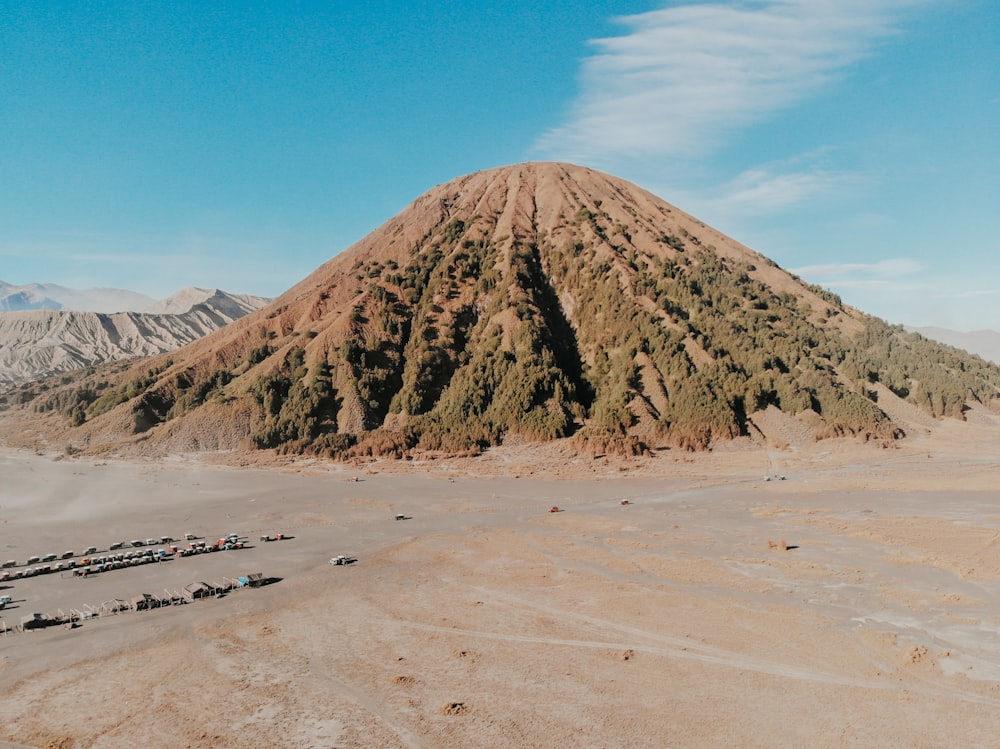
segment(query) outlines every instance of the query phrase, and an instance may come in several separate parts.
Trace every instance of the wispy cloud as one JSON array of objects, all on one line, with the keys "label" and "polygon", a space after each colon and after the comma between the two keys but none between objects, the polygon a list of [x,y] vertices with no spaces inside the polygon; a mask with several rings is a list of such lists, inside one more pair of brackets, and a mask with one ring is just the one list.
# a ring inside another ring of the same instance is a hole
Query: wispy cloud
[{"label": "wispy cloud", "polygon": [[1000,288],[996,288],[992,289],[987,289],[971,290],[955,294],[956,298],[967,299],[973,299],[987,297],[1000,297]]},{"label": "wispy cloud", "polygon": [[539,150],[553,157],[603,161],[614,157],[695,156],[718,146],[731,132],[755,123],[812,95],[872,50],[878,41],[892,34],[899,11],[928,0],[764,0],[760,2],[689,4],[614,19],[628,30],[621,36],[591,41],[597,52],[583,62],[580,93],[566,124],[546,132],[536,144]]},{"label": "wispy cloud", "polygon": [[743,217],[779,213],[810,199],[832,195],[847,188],[855,189],[867,180],[866,175],[828,168],[823,162],[828,149],[821,149],[815,152],[801,155],[791,159],[761,165],[743,172],[722,184],[704,191],[694,192],[673,188],[666,191],[676,200],[682,200],[685,208],[705,217],[717,217],[726,222]]},{"label": "wispy cloud", "polygon": [[[792,271],[806,280],[837,292],[848,304],[892,322],[900,322],[911,325],[932,325],[959,330],[990,328],[999,329],[996,322],[996,305],[1000,292],[1000,287],[984,285],[974,290],[962,289],[966,279],[952,279],[916,260],[899,258],[876,263],[851,263],[802,267]],[[979,279],[988,283],[994,279]]]},{"label": "wispy cloud", "polygon": [[908,258],[892,258],[873,263],[818,264],[792,269],[793,273],[812,282],[835,287],[855,287],[887,284],[908,276],[913,276],[922,272],[926,267],[919,261]]},{"label": "wispy cloud", "polygon": [[730,215],[758,215],[762,212],[780,211],[813,196],[825,193],[853,179],[848,175],[825,172],[810,173],[800,172],[772,173],[764,169],[754,169],[740,174],[728,184],[714,201],[719,209]]}]

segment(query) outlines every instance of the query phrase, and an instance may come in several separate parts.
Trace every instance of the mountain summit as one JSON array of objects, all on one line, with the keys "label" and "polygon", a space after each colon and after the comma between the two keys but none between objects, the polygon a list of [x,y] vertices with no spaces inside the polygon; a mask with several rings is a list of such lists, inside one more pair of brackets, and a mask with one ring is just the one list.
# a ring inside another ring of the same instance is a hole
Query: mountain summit
[{"label": "mountain summit", "polygon": [[474,451],[514,436],[535,440],[571,437],[582,449],[633,452],[664,446],[698,449],[736,438],[774,441],[790,430],[816,438],[851,435],[888,441],[904,434],[907,414],[963,418],[971,408],[991,419],[1000,398],[1000,368],[850,309],[834,294],[804,283],[762,256],[629,182],[585,168],[559,163],[530,163],[475,173],[432,189],[390,221],[328,262],[268,306],[175,353],[143,364],[100,388],[88,382],[49,394],[38,408],[56,408],[72,418],[80,443],[137,440],[166,449],[253,447],[328,455],[403,454],[413,450]]}]

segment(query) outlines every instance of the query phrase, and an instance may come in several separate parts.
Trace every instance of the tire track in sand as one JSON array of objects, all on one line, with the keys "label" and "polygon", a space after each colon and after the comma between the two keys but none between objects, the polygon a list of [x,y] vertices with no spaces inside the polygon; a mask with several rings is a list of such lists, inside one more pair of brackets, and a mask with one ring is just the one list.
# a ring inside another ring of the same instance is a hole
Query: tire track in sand
[{"label": "tire track in sand", "polygon": [[[845,687],[885,690],[899,689],[897,682],[847,676],[779,663],[695,642],[685,638],[651,632],[643,629],[530,601],[518,596],[474,586],[467,586],[481,594],[517,606],[537,610],[565,621],[574,621],[628,638],[614,641],[549,637],[464,629],[400,620],[400,624],[414,629],[501,641],[581,648],[619,650],[630,649],[635,651],[749,671],[777,677]],[[1000,700],[960,691],[935,688],[924,679],[918,679],[924,686],[919,691],[929,696],[1000,707]]]}]

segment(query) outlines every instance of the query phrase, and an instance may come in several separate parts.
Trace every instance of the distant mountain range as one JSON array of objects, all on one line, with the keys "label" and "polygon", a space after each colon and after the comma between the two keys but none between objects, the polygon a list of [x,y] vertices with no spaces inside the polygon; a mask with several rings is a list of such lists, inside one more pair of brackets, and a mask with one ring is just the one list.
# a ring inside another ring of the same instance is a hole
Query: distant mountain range
[{"label": "distant mountain range", "polygon": [[186,288],[163,300],[156,300],[134,292],[117,289],[75,290],[51,284],[10,285],[0,282],[0,391],[27,382],[110,361],[169,352],[195,340],[265,305],[270,300],[248,295],[236,295],[215,289]]},{"label": "distant mountain range", "polygon": [[965,332],[936,327],[907,327],[908,332],[915,332],[933,340],[968,351],[994,363],[1000,364],[1000,332],[986,329],[977,331]]},{"label": "distant mountain range", "polygon": [[76,289],[48,283],[36,283],[16,285],[0,281],[0,312],[14,312],[34,310],[60,310],[107,313],[126,312],[169,314],[182,314],[216,294],[223,294],[243,305],[256,309],[268,300],[258,297],[230,294],[213,289],[191,287],[183,289],[165,299],[159,300],[134,291],[112,288]]}]

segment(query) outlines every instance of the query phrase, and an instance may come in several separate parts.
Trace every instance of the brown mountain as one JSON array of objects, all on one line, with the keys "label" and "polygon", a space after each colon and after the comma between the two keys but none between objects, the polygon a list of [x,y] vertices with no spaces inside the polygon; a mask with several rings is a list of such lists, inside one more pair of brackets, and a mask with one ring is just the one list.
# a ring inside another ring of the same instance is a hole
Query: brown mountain
[{"label": "brown mountain", "polygon": [[47,393],[19,392],[12,399],[65,414],[75,426],[68,438],[81,445],[138,444],[154,450],[253,447],[338,456],[423,450],[474,451],[514,435],[536,440],[570,437],[583,449],[635,452],[658,446],[701,448],[736,438],[779,440],[787,432],[894,440],[908,428],[907,414],[962,418],[972,409],[990,419],[1000,403],[1000,368],[861,314],[827,291],[807,285],[765,258],[636,186],[590,169],[565,164],[532,163],[474,173],[433,189],[373,233],[324,265],[265,308],[183,349],[111,376],[106,372]]}]

